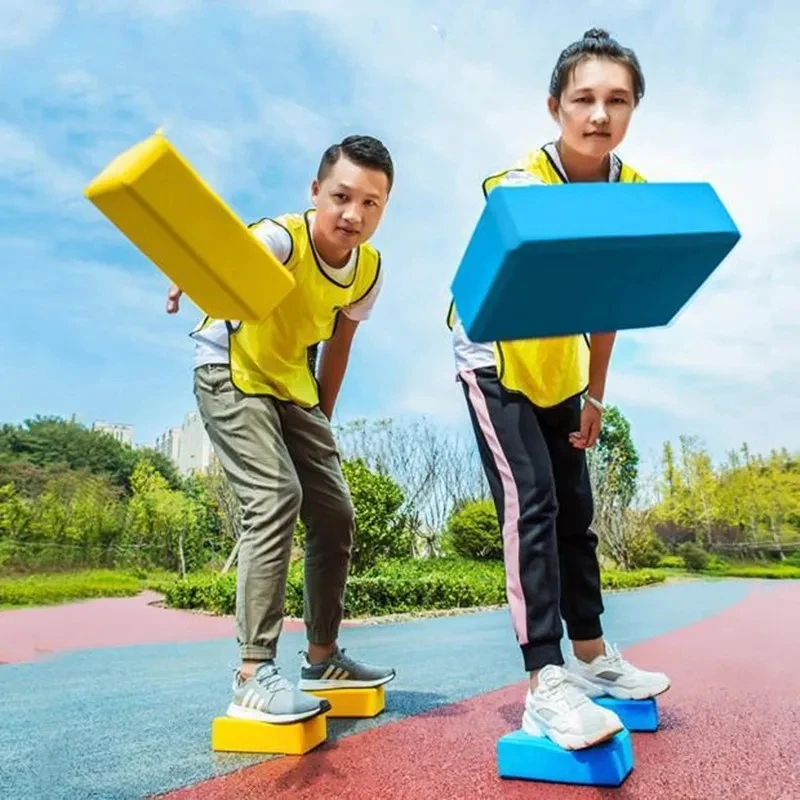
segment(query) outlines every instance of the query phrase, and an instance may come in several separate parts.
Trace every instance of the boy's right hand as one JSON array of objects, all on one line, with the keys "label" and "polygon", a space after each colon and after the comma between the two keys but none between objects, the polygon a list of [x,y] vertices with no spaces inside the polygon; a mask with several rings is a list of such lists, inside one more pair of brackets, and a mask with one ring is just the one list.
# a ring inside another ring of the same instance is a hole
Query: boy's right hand
[{"label": "boy's right hand", "polygon": [[183,291],[175,284],[171,284],[168,291],[166,310],[168,314],[176,314],[179,310],[179,301]]}]

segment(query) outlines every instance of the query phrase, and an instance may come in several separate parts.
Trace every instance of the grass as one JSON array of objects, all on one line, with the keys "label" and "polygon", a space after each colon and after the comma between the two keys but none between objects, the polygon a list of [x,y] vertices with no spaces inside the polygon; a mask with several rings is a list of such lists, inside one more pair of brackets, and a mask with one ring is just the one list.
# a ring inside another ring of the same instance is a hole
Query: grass
[{"label": "grass", "polygon": [[[347,616],[351,618],[475,607],[504,605],[506,601],[503,567],[500,562],[478,562],[459,559],[428,560],[387,562],[349,580]],[[108,569],[24,576],[0,577],[0,609],[51,605],[94,598],[133,596],[148,588],[165,594],[168,604],[177,608],[200,609],[223,614],[234,613],[236,572],[223,576],[210,572],[194,574],[182,581],[171,573]],[[630,589],[655,584],[670,578],[688,577],[707,578],[800,579],[800,565],[774,563],[714,562],[713,568],[694,572],[688,570],[674,558],[659,568],[629,571],[602,570],[602,587],[606,591]],[[290,571],[286,611],[293,616],[302,616],[302,564],[296,562]]]},{"label": "grass", "polygon": [[166,584],[175,578],[167,573],[147,573],[136,571],[106,569],[108,570],[88,570],[76,572],[20,576],[0,577],[0,607],[5,608],[52,605],[66,602],[103,597],[116,597],[133,596],[146,589],[163,591]]}]

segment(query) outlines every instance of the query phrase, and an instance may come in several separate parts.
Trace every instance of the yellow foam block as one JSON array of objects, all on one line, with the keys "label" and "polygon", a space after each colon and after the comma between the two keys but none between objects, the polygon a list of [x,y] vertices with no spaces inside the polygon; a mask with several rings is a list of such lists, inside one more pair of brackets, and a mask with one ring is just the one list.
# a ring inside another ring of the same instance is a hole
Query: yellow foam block
[{"label": "yellow foam block", "polygon": [[116,157],[85,189],[85,195],[122,233],[205,312],[214,318],[254,321],[264,320],[295,286],[293,277],[161,133],[156,133]]},{"label": "yellow foam block", "polygon": [[214,719],[212,725],[212,747],[214,751],[280,754],[287,755],[303,755],[327,740],[327,729],[326,716],[321,714],[308,720],[289,724],[272,724],[223,716]]},{"label": "yellow foam block", "polygon": [[333,717],[366,718],[377,716],[385,707],[385,695],[384,686],[372,688],[350,688],[323,690],[313,690],[306,692],[327,699],[331,705],[331,709],[326,716]]}]

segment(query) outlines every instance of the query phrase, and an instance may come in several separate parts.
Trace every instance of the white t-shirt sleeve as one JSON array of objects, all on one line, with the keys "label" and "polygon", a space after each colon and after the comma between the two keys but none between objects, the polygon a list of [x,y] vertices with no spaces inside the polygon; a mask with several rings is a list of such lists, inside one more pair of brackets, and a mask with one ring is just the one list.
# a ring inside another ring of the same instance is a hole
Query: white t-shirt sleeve
[{"label": "white t-shirt sleeve", "polygon": [[287,230],[269,218],[257,223],[250,229],[254,236],[266,246],[281,263],[286,264],[292,252],[293,245],[291,237]]},{"label": "white t-shirt sleeve", "polygon": [[518,186],[545,185],[541,179],[522,168],[510,169],[493,188],[500,186]]},{"label": "white t-shirt sleeve", "polygon": [[360,299],[354,303],[342,309],[343,313],[350,319],[356,322],[363,322],[369,318],[381,289],[383,280],[383,269],[381,269],[375,282],[368,292]]}]

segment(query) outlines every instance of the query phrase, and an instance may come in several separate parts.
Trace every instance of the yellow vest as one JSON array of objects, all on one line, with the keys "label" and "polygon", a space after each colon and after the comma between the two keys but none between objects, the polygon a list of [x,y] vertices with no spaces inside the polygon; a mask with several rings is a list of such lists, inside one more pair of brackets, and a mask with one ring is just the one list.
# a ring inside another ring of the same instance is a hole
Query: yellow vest
[{"label": "yellow vest", "polygon": [[266,320],[260,323],[244,322],[235,330],[229,325],[231,381],[240,391],[249,395],[268,395],[309,408],[319,404],[318,384],[308,357],[310,349],[331,337],[335,329],[339,311],[363,298],[377,281],[381,266],[380,253],[367,243],[359,246],[354,270],[347,285],[338,284],[323,271],[311,241],[309,210],[304,214],[288,214],[273,220],[290,232],[293,248],[286,265],[296,279],[296,286]]},{"label": "yellow vest", "polygon": [[[568,336],[498,342],[493,343],[499,380],[506,389],[524,394],[536,407],[551,407],[585,391],[588,385],[590,352],[588,335],[583,334]],[[511,171],[525,170],[546,184],[566,183],[566,179],[544,149],[540,148],[529,153],[512,169],[495,174],[483,180],[484,197]],[[644,182],[644,178],[628,166],[620,162],[619,182]],[[451,302],[448,317],[448,326],[452,329],[454,317],[454,302]]]}]

